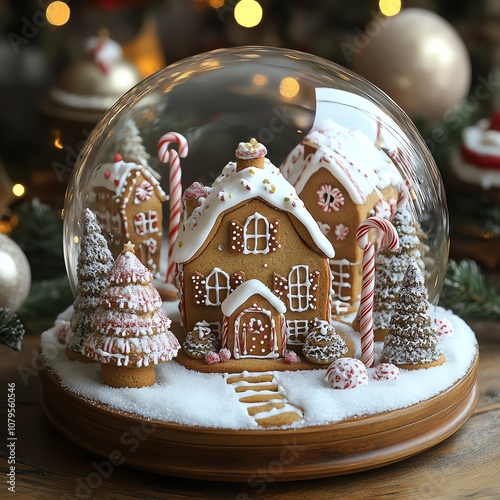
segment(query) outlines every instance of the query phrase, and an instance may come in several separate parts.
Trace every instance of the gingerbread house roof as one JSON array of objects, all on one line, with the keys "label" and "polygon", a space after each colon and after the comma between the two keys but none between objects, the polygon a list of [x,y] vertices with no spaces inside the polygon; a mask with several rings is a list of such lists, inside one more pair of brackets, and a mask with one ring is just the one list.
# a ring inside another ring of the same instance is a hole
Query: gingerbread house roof
[{"label": "gingerbread house roof", "polygon": [[187,262],[195,256],[206,241],[219,218],[226,212],[233,209],[242,203],[258,198],[279,210],[287,212],[295,217],[306,228],[317,247],[326,257],[333,258],[335,253],[331,244],[321,231],[318,225],[306,208],[293,187],[283,176],[278,168],[265,157],[264,162],[264,168],[254,168],[250,166],[237,172],[237,162],[231,162],[226,165],[221,174],[214,182],[210,191],[205,198],[200,199],[200,204],[180,227],[172,257],[175,262]]},{"label": "gingerbread house roof", "polygon": [[[104,163],[98,166],[94,174],[93,183],[94,188],[103,188],[111,191],[114,195],[117,202],[121,199],[120,205],[122,209],[129,201],[138,178],[141,174],[144,178],[152,187],[143,189],[153,189],[157,196],[162,201],[166,201],[167,197],[156,178],[151,173],[148,169],[134,162],[126,162],[121,159],[112,163]],[[140,199],[136,201],[134,196],[134,202],[139,203]]]},{"label": "gingerbread house roof", "polygon": [[[331,120],[326,120],[321,123],[321,128],[313,128],[287,157],[281,167],[283,174],[295,188],[298,194],[302,192],[310,177],[317,171],[324,168],[340,181],[354,203],[362,205],[374,190],[383,189],[391,185],[399,186],[402,182],[402,178],[394,164],[384,151],[379,148],[360,130],[352,131]],[[304,150],[306,146],[312,146],[314,152],[303,162]]]},{"label": "gingerbread house roof", "polygon": [[256,294],[261,296],[275,308],[280,314],[284,314],[286,311],[286,306],[270,289],[259,280],[255,279],[251,279],[244,282],[240,285],[222,302],[221,307],[222,313],[227,317],[234,313],[239,306],[240,306],[252,296]]}]

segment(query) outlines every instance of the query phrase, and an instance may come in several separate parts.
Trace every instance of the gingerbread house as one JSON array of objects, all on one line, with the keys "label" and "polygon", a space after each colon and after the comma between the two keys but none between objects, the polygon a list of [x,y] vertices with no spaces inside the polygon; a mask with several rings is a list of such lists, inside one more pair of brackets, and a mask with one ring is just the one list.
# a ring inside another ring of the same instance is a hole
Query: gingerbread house
[{"label": "gingerbread house", "polygon": [[155,275],[159,271],[162,237],[162,204],[167,198],[158,181],[148,169],[132,161],[128,162],[123,160],[121,156],[117,154],[113,163],[102,164],[96,169],[92,186],[94,211],[97,217],[101,228],[108,242],[109,248],[115,258],[119,255],[124,244],[130,241],[135,245],[136,255],[147,268]]},{"label": "gingerbread house", "polygon": [[362,251],[357,245],[356,232],[358,227],[367,217],[375,215],[387,218],[391,220],[395,212],[400,188],[403,182],[402,178],[390,157],[378,147],[360,130],[352,131],[331,120],[327,120],[311,130],[286,158],[281,167],[283,174],[295,188],[298,194],[322,231],[335,247],[335,259],[330,260],[331,270],[333,278],[332,313],[339,316],[355,312],[358,308],[361,289],[361,273]]},{"label": "gingerbread house", "polygon": [[[280,357],[287,347],[302,345],[315,318],[330,319],[331,278],[328,259],[334,256],[333,246],[322,233],[291,185],[265,156],[266,148],[253,140],[249,143],[241,143],[236,153],[237,162],[230,162],[209,189],[188,189],[188,210],[174,247],[173,258],[179,265],[178,282],[180,293],[181,319],[186,333],[205,320],[222,339],[222,347],[230,348],[234,357]],[[192,196],[199,194],[196,203]]]}]

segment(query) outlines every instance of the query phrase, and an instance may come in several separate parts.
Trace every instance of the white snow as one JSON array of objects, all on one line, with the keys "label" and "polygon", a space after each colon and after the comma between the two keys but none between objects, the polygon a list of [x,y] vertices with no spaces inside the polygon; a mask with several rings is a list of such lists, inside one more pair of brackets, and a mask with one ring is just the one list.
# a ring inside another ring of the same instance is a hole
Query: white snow
[{"label": "white snow", "polygon": [[[100,364],[85,364],[67,359],[64,352],[65,346],[59,343],[56,336],[57,332],[68,320],[70,312],[66,311],[56,319],[56,326],[42,334],[41,349],[47,363],[61,380],[62,385],[72,392],[108,405],[113,408],[137,414],[144,417],[194,426],[203,426],[217,428],[246,429],[257,428],[254,419],[249,416],[245,405],[239,402],[237,393],[225,380],[223,374],[205,374],[188,370],[174,361],[167,362],[156,367],[157,381],[151,388],[131,389],[116,389],[106,386],[101,380],[99,374]],[[324,380],[326,368],[309,371],[272,372],[290,403],[303,409],[305,418],[293,426],[306,426],[326,424],[356,416],[368,415],[403,408],[430,398],[447,389],[466,374],[475,356],[477,343],[473,332],[464,321],[449,311],[437,308],[436,312],[452,322],[455,335],[440,338],[446,361],[443,365],[423,370],[401,370],[401,375],[395,380],[377,380],[373,378],[374,369],[369,369],[369,384],[354,389],[334,390]],[[173,320],[177,320],[176,303],[169,303],[167,308]],[[351,331],[356,347],[355,357],[359,357],[359,335]],[[380,360],[381,342],[375,344],[376,365]]]}]

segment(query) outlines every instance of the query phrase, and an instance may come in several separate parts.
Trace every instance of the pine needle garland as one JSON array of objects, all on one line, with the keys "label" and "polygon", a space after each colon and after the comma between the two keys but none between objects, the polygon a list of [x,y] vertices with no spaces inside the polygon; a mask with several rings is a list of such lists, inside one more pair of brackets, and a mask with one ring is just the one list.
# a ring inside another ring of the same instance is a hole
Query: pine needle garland
[{"label": "pine needle garland", "polygon": [[495,288],[487,282],[479,266],[475,261],[468,259],[464,259],[459,263],[450,259],[441,296],[441,305],[452,310],[458,315],[465,319],[488,320],[500,320],[500,296]]},{"label": "pine needle garland", "polygon": [[20,321],[15,314],[10,314],[9,309],[4,308],[0,308],[0,343],[9,347],[17,351],[21,349],[21,342],[25,332],[23,324]]}]

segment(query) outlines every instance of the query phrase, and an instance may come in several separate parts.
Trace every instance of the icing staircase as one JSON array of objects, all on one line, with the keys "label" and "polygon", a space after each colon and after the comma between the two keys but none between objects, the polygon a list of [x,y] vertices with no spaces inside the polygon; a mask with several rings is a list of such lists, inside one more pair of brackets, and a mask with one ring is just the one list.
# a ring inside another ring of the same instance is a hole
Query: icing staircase
[{"label": "icing staircase", "polygon": [[239,396],[239,401],[246,405],[248,413],[256,422],[260,427],[268,427],[288,425],[303,418],[303,413],[301,409],[295,406],[286,399],[283,388],[277,382],[272,372],[249,372],[245,371],[238,374],[230,374],[226,375],[226,382],[231,385]]}]

